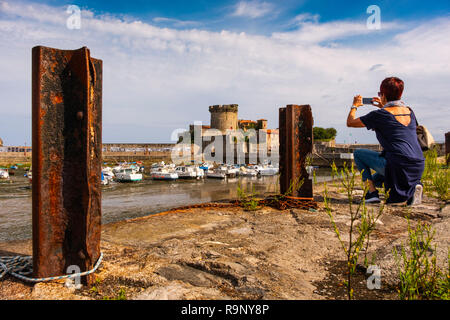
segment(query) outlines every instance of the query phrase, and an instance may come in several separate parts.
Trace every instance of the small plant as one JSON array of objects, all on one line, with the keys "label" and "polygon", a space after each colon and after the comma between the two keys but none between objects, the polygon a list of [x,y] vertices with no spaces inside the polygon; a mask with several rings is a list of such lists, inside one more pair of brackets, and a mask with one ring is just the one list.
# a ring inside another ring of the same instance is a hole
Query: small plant
[{"label": "small plant", "polygon": [[440,201],[447,202],[450,198],[450,169],[440,164],[437,159],[437,152],[435,148],[429,150],[424,153],[425,159],[425,164],[424,171],[422,177],[422,182],[424,186],[425,192],[428,196],[432,197],[436,196]]},{"label": "small plant", "polygon": [[102,300],[127,300],[126,296],[126,292],[125,288],[120,288],[120,289],[116,297],[111,298],[110,296],[103,296]]},{"label": "small plant", "polygon": [[338,169],[336,165],[334,159],[331,165],[331,171],[332,169],[331,174],[332,179],[334,182],[335,177],[338,177],[339,175]]},{"label": "small plant", "polygon": [[242,188],[240,183],[238,183],[238,187],[237,190],[239,199],[245,211],[254,211],[259,209],[259,202],[256,198],[257,194],[255,191],[254,185],[251,193],[248,193]]},{"label": "small plant", "polygon": [[450,300],[450,253],[448,256],[448,269],[445,273],[436,266],[436,246],[431,249],[431,242],[434,236],[434,232],[430,226],[424,223],[419,223],[415,229],[411,228],[410,221],[408,218],[408,244],[406,248],[403,244],[399,253],[394,247],[394,253],[399,270],[399,278],[400,282],[398,291],[400,300],[413,300],[424,299],[428,300],[435,299],[439,299]]},{"label": "small plant", "polygon": [[422,176],[424,180],[430,180],[434,171],[438,169],[439,165],[437,161],[437,150],[433,148],[424,152],[425,161],[425,165],[424,169],[423,176]]},{"label": "small plant", "polygon": [[126,297],[126,290],[123,288],[122,287],[119,291],[117,296],[115,300],[124,300],[128,299]]},{"label": "small plant", "polygon": [[437,195],[439,200],[446,202],[450,199],[450,169],[439,169],[433,174],[432,181],[433,188]]},{"label": "small plant", "polygon": [[282,197],[291,196],[295,191],[300,189],[302,186],[304,182],[304,179],[297,178],[292,181],[291,182],[288,189],[285,193],[281,195]]},{"label": "small plant", "polygon": [[[375,228],[377,222],[384,210],[384,204],[381,204],[376,214],[373,210],[369,211],[365,204],[364,197],[368,190],[363,181],[360,182],[363,193],[363,198],[359,203],[355,210],[353,202],[353,195],[356,184],[355,180],[356,174],[353,164],[349,170],[346,166],[341,171],[342,178],[341,183],[347,195],[350,215],[350,226],[348,231],[349,237],[349,241],[344,241],[341,236],[341,232],[337,226],[332,212],[331,201],[328,195],[327,186],[325,182],[324,199],[325,210],[330,219],[331,223],[347,259],[347,279],[344,283],[347,289],[347,295],[349,300],[353,299],[352,277],[355,273],[356,267],[362,250],[364,247],[364,264],[368,264],[367,256],[370,240],[370,235]],[[373,255],[372,260],[375,259]]]}]

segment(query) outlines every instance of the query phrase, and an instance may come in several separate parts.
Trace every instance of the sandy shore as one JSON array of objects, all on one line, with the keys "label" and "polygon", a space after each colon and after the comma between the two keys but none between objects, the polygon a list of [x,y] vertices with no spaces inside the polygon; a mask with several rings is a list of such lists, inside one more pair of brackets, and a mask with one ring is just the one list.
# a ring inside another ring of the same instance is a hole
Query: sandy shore
[{"label": "sandy shore", "polygon": [[[148,217],[111,224],[103,226],[101,247],[104,254],[104,260],[96,275],[96,285],[76,290],[66,288],[63,282],[28,285],[9,276],[0,283],[0,299],[232,299],[346,299],[345,290],[341,282],[345,279],[345,258],[323,206],[322,192],[323,186],[315,186],[316,201],[320,204],[317,211],[294,209],[281,211],[266,207],[253,211],[245,211],[240,208],[202,208],[170,211]],[[367,290],[364,273],[359,273],[355,278],[355,299],[397,299],[396,284],[396,267],[392,251],[407,240],[407,215],[414,224],[421,220],[430,223],[436,231],[435,240],[439,266],[447,268],[447,251],[450,245],[450,210],[448,206],[441,209],[441,205],[437,200],[425,197],[423,204],[412,209],[399,206],[387,206],[373,234],[368,256],[375,254],[377,265],[381,267],[382,277],[382,286],[380,290]],[[348,228],[349,222],[348,205],[344,196],[331,186],[330,196],[337,223],[340,229]],[[31,241],[0,243],[0,255],[17,254],[31,254]],[[379,205],[370,205],[375,211]],[[359,197],[363,191],[355,190]]]}]

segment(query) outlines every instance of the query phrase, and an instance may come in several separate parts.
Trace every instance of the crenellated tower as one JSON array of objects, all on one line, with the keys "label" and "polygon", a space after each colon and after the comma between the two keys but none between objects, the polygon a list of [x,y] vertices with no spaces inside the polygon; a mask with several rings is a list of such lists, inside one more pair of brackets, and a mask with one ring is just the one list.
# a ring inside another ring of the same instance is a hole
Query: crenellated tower
[{"label": "crenellated tower", "polygon": [[238,104],[230,104],[228,105],[217,105],[209,106],[209,111],[211,114],[211,128],[220,130],[224,135],[228,129],[234,130],[238,129]]}]

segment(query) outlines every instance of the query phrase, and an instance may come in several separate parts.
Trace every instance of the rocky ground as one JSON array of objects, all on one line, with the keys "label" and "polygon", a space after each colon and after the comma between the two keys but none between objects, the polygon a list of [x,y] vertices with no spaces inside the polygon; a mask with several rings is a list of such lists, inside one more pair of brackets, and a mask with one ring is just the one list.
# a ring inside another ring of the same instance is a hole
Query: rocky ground
[{"label": "rocky ground", "polygon": [[[151,216],[103,226],[101,247],[105,257],[96,275],[96,284],[77,290],[66,288],[63,282],[28,285],[9,276],[0,282],[0,299],[345,299],[345,257],[325,211],[322,198],[323,186],[318,185],[315,190],[316,198],[320,208],[316,211],[295,209],[280,211],[266,206],[254,211],[245,211],[240,208],[201,208],[171,211]],[[423,204],[412,209],[401,206],[387,206],[372,236],[368,256],[374,256],[382,274],[382,286],[380,290],[367,290],[364,272],[358,272],[355,278],[355,299],[397,299],[396,284],[396,268],[392,248],[399,248],[407,239],[407,215],[415,225],[419,220],[431,223],[436,232],[435,239],[439,266],[447,268],[447,251],[450,245],[450,210],[434,199],[425,198]],[[345,196],[334,187],[330,187],[330,195],[336,223],[341,230],[346,230],[350,224],[348,205]],[[0,243],[0,255],[31,254],[31,241]],[[355,190],[356,198],[361,197],[362,190]],[[342,232],[343,240],[347,239],[346,232]],[[380,205],[370,205],[375,211]]]}]

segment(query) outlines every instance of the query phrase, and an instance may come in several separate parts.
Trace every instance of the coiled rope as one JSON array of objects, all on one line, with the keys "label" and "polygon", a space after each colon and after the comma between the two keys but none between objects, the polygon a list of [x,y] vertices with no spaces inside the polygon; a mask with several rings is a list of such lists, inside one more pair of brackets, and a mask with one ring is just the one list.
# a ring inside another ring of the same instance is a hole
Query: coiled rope
[{"label": "coiled rope", "polygon": [[84,276],[88,275],[96,271],[100,265],[103,258],[103,253],[100,253],[100,256],[95,265],[93,269],[84,272],[65,275],[52,277],[42,278],[34,278],[26,276],[33,273],[32,264],[32,256],[6,256],[0,257],[0,281],[7,273],[21,280],[29,282],[42,282],[51,281]]}]

